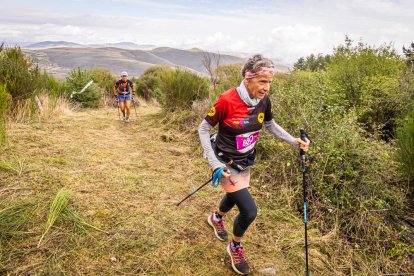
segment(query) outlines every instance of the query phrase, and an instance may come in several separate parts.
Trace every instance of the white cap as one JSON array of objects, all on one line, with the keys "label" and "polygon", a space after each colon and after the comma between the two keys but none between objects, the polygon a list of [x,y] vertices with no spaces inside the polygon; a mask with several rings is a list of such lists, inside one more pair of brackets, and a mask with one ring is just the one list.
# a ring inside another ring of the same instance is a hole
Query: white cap
[{"label": "white cap", "polygon": [[128,76],[128,73],[126,71],[122,71],[124,72],[121,72],[121,76]]}]

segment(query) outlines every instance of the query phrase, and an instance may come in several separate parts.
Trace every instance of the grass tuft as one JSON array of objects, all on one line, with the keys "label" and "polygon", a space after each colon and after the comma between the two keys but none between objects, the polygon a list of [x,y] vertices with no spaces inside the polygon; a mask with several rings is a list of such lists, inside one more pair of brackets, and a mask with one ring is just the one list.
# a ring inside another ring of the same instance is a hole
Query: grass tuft
[{"label": "grass tuft", "polygon": [[56,222],[59,218],[63,216],[74,222],[76,227],[80,228],[81,230],[85,230],[85,227],[89,227],[102,232],[106,232],[86,222],[86,220],[82,218],[75,213],[69,208],[70,196],[70,191],[65,188],[61,188],[56,195],[52,203],[50,204],[48,218],[46,224],[45,229],[37,245],[38,249],[39,248],[45,236]]},{"label": "grass tuft", "polygon": [[68,207],[69,201],[69,192],[67,189],[63,188],[58,191],[58,192],[50,206],[49,211],[48,218],[46,224],[45,230],[42,235],[38,243],[37,247],[40,247],[42,241],[45,236],[54,224],[56,221],[61,215]]}]

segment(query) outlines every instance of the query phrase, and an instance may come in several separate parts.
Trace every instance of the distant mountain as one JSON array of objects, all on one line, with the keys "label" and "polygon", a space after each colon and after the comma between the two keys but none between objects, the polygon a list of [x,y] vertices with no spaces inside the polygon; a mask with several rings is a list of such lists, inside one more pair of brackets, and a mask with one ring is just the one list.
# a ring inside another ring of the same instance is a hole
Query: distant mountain
[{"label": "distant mountain", "polygon": [[24,48],[35,49],[49,48],[56,47],[83,47],[83,45],[75,43],[63,41],[42,41],[44,42],[40,42],[31,44],[24,46]]},{"label": "distant mountain", "polygon": [[[40,67],[62,79],[68,72],[74,68],[78,67],[85,68],[93,68],[98,67],[107,69],[113,74],[118,75],[122,71],[126,71],[133,76],[139,76],[147,69],[152,66],[159,65],[166,65],[175,68],[181,68],[188,69],[203,74],[207,73],[204,68],[202,63],[205,52],[190,50],[182,50],[165,47],[158,48],[151,50],[132,50],[113,47],[98,48],[86,47],[51,47],[53,48],[22,49],[26,54],[36,59]],[[220,55],[220,64],[242,63],[244,59],[228,55]],[[217,56],[217,54],[211,53],[208,55]]]},{"label": "distant mountain", "polygon": [[84,46],[97,48],[110,47],[114,47],[118,48],[135,50],[138,49],[146,49],[144,50],[152,49],[157,47],[156,45],[146,44],[138,44],[131,42],[117,42],[119,43],[115,43],[95,44],[88,44]]},{"label": "distant mountain", "polygon": [[[127,71],[134,76],[139,76],[149,67],[157,65],[165,65],[175,68],[185,68],[199,73],[204,75],[208,74],[203,65],[204,56],[207,54],[215,59],[220,57],[220,65],[242,63],[245,61],[247,55],[242,57],[230,54],[206,52],[198,48],[193,48],[185,50],[167,47],[161,47],[155,48],[155,45],[142,44],[142,45],[129,42],[84,45],[65,41],[42,41],[44,42],[33,43],[23,47],[23,51],[37,60],[40,66],[57,77],[64,78],[70,70],[77,67],[86,68],[91,68],[98,67],[107,69],[112,73],[118,75],[122,71]],[[276,62],[277,69],[281,71],[287,71],[289,66]]]},{"label": "distant mountain", "polygon": [[114,47],[129,49],[147,49],[156,48],[156,46],[155,45],[147,44],[138,44],[130,42],[121,42],[117,43],[110,43],[108,44]]},{"label": "distant mountain", "polygon": [[110,47],[115,47],[125,49],[129,49],[133,50],[138,49],[152,49],[157,47],[155,45],[147,44],[138,44],[131,42],[104,43],[102,44],[82,44],[64,41],[41,41],[43,42],[31,43],[27,43],[21,46],[24,48],[33,49],[55,48],[56,47],[78,47],[76,48],[83,47],[101,48]]}]

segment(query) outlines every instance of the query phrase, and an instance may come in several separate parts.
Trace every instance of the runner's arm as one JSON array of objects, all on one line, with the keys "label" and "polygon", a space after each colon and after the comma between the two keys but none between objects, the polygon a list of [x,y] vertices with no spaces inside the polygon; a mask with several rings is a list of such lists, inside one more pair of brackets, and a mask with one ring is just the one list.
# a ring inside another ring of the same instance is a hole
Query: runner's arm
[{"label": "runner's arm", "polygon": [[298,145],[295,138],[293,137],[279,125],[277,125],[273,118],[272,120],[266,122],[265,120],[264,124],[265,128],[275,136],[289,143],[293,146],[298,147]]},{"label": "runner's arm", "polygon": [[130,85],[131,89],[131,98],[133,98],[135,94],[134,85],[132,81]]},{"label": "runner's arm", "polygon": [[226,166],[218,160],[211,145],[210,136],[209,132],[213,127],[204,119],[199,126],[198,130],[201,143],[204,150],[204,154],[213,170],[213,171],[218,168]]},{"label": "runner's arm", "polygon": [[117,95],[117,85],[115,82],[114,89],[114,91],[113,92],[115,98]]}]

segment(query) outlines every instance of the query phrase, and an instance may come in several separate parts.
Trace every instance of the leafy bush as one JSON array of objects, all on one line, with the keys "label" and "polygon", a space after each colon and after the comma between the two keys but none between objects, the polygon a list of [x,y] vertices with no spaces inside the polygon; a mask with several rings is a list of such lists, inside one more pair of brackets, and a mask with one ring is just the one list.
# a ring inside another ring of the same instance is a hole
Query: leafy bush
[{"label": "leafy bush", "polygon": [[[81,103],[82,107],[92,107],[94,108],[99,106],[100,102],[99,102],[102,97],[102,93],[97,85],[94,83],[87,88],[83,93],[79,93],[90,80],[93,80],[93,76],[90,71],[85,70],[78,68],[71,71],[66,79],[66,89],[67,95],[73,95],[72,98],[74,101]],[[72,92],[77,92],[76,94]]]},{"label": "leafy bush", "polygon": [[169,71],[161,76],[161,89],[165,94],[166,97],[163,106],[166,109],[172,111],[179,109],[183,109],[190,108],[194,101],[199,100],[207,99],[209,95],[208,92],[209,86],[209,82],[207,78],[198,76],[193,73],[178,69],[177,70]]},{"label": "leafy bush", "polygon": [[392,138],[395,131],[395,120],[406,112],[406,103],[410,98],[409,92],[406,89],[399,76],[406,71],[406,66],[403,60],[390,45],[384,45],[377,48],[368,46],[360,41],[355,47],[351,39],[347,38],[344,45],[337,47],[330,59],[327,69],[333,92],[338,95],[337,100],[343,103],[349,108],[357,108],[358,120],[363,125],[364,129],[372,134],[379,134],[385,140]]},{"label": "leafy bush", "polygon": [[414,110],[413,108],[406,117],[401,123],[397,130],[397,158],[400,163],[403,172],[412,180],[408,183],[411,183],[411,188],[414,192],[414,185],[412,184],[414,179]]},{"label": "leafy bush", "polygon": [[293,65],[294,70],[303,70],[312,71],[325,70],[327,65],[330,61],[330,55],[325,55],[319,54],[315,56],[316,55],[312,54],[305,58],[303,57],[299,58],[297,62]]},{"label": "leafy bush", "polygon": [[[314,143],[309,154],[310,159],[309,199],[312,220],[318,222],[318,228],[325,233],[337,227],[341,236],[351,242],[363,246],[365,254],[373,254],[377,252],[393,252],[395,243],[409,245],[409,238],[398,218],[406,214],[404,189],[404,181],[397,169],[398,165],[393,159],[393,150],[392,145],[365,135],[364,130],[360,128],[358,109],[350,107],[337,100],[342,96],[332,89],[328,72],[313,72],[295,71],[286,79],[276,79],[272,84],[270,96],[272,100],[275,120],[295,137],[299,136],[299,127],[305,127]],[[282,205],[287,204],[287,199],[272,191],[278,183],[300,183],[300,176],[291,165],[297,162],[292,156],[292,150],[289,145],[276,142],[273,138],[259,141],[259,160],[258,165],[261,182],[267,186],[266,190]],[[301,190],[296,192],[297,209],[301,211]],[[277,167],[271,170],[265,165],[270,163]]]},{"label": "leafy bush", "polygon": [[58,83],[54,78],[46,73],[41,71],[36,63],[31,59],[25,56],[19,47],[6,48],[2,45],[0,48],[0,84],[6,85],[9,93],[12,96],[13,102],[30,98],[36,93],[41,90],[45,90],[58,91]]},{"label": "leafy bush", "polygon": [[216,96],[230,89],[239,85],[243,78],[241,74],[242,65],[240,64],[231,64],[229,65],[223,65],[219,66],[216,70],[217,71],[218,81],[215,92],[215,96]]},{"label": "leafy bush", "polygon": [[5,121],[5,113],[8,109],[10,105],[11,100],[11,96],[7,93],[6,88],[5,86],[0,84],[0,144],[4,143],[5,141],[6,136]]},{"label": "leafy bush", "polygon": [[112,96],[113,95],[113,91],[115,80],[116,82],[115,76],[112,75],[107,69],[101,68],[94,68],[88,70],[89,74],[90,74],[91,78],[97,86],[98,86],[104,91],[106,95]]},{"label": "leafy bush", "polygon": [[161,89],[162,77],[169,72],[174,70],[166,66],[154,66],[147,69],[139,78],[136,83],[136,88],[137,94],[141,96],[147,100],[154,98],[161,104],[165,103],[165,95]]},{"label": "leafy bush", "polygon": [[13,48],[4,48],[0,53],[0,84],[7,84],[7,88],[13,99],[25,99],[30,97],[36,88],[36,80],[39,74],[39,69],[35,65],[32,60],[27,59],[24,55],[19,47]]}]

